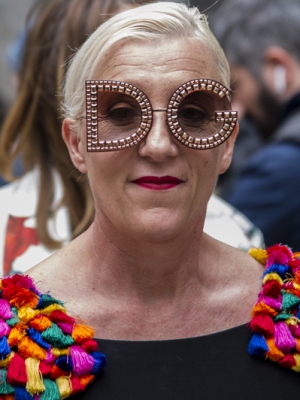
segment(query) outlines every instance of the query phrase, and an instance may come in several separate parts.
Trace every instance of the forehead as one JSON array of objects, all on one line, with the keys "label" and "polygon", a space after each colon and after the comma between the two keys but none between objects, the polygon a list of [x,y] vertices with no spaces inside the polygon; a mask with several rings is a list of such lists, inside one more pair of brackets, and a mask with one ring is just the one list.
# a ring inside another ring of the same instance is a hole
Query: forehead
[{"label": "forehead", "polygon": [[123,41],[115,44],[110,48],[101,60],[93,75],[92,79],[96,79],[119,80],[131,83],[145,90],[157,87],[161,89],[171,90],[176,88],[184,82],[196,78],[207,78],[217,80],[221,80],[216,71],[214,57],[211,51],[202,43],[198,40],[185,38],[177,39],[165,38],[167,39],[151,41],[131,40]]}]

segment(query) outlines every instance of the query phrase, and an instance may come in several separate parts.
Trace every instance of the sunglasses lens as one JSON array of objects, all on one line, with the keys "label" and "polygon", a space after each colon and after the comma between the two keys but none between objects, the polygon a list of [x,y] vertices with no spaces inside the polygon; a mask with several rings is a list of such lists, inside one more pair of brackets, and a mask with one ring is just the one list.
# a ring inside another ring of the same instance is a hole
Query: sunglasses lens
[{"label": "sunglasses lens", "polygon": [[138,102],[131,96],[124,93],[112,92],[98,91],[98,111],[97,115],[98,121],[98,136],[101,141],[121,140],[134,134],[139,128],[141,124],[142,116],[141,108]]},{"label": "sunglasses lens", "polygon": [[223,124],[216,121],[216,110],[223,110],[230,109],[230,105],[228,101],[220,98],[211,92],[205,91],[197,91],[188,95],[181,100],[178,106],[177,115],[177,120],[180,126],[185,133],[192,137],[202,139],[211,137],[217,133],[221,129]]}]

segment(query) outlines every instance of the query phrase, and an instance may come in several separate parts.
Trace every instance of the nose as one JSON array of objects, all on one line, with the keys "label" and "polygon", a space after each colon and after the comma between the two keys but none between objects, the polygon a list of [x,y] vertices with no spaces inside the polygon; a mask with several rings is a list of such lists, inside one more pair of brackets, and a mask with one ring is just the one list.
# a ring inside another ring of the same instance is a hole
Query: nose
[{"label": "nose", "polygon": [[176,157],[178,154],[178,147],[179,143],[177,144],[175,139],[171,133],[166,119],[166,109],[157,109],[153,111],[153,119],[151,128],[148,134],[141,144],[139,148],[139,152],[140,156],[144,157],[148,157],[156,161],[161,161],[169,157]]}]

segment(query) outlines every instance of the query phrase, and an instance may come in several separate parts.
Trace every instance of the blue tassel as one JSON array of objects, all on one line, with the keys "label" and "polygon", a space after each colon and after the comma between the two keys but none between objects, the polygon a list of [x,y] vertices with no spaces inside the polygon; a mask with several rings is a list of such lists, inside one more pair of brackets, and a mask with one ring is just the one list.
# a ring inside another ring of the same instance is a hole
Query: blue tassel
[{"label": "blue tassel", "polygon": [[48,343],[43,340],[41,335],[39,332],[32,328],[31,328],[27,330],[27,332],[28,336],[40,346],[46,350],[49,350],[51,347]]},{"label": "blue tassel", "polygon": [[252,337],[248,346],[248,354],[255,357],[263,357],[269,350],[268,346],[263,336],[256,333],[254,333]]},{"label": "blue tassel", "polygon": [[264,276],[267,274],[272,273],[276,273],[283,279],[285,279],[287,273],[291,273],[292,272],[290,267],[285,265],[277,264],[273,264],[267,269],[266,269],[263,275]]},{"label": "blue tassel", "polygon": [[58,358],[55,362],[56,365],[62,370],[67,372],[71,372],[73,370],[73,366],[72,359],[70,356],[63,355],[59,357]]},{"label": "blue tassel", "polygon": [[6,358],[7,355],[10,354],[11,350],[8,344],[6,336],[4,336],[0,338],[0,359],[2,359]]},{"label": "blue tassel", "polygon": [[18,386],[15,387],[14,399],[17,400],[32,400],[35,398],[31,396],[24,387]]},{"label": "blue tassel", "polygon": [[103,353],[99,352],[93,352],[89,354],[94,358],[95,362],[92,372],[92,374],[96,374],[100,372],[106,367],[107,363],[107,359],[105,355]]}]

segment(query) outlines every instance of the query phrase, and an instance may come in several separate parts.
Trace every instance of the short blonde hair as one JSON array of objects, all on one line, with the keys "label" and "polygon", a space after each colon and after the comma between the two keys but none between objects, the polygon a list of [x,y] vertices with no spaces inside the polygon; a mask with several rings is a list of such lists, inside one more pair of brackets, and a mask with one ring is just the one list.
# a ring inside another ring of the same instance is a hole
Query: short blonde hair
[{"label": "short blonde hair", "polygon": [[131,39],[138,39],[146,41],[153,40],[158,40],[166,37],[196,39],[207,47],[212,53],[215,58],[215,63],[216,71],[220,77],[220,82],[229,87],[230,81],[230,76],[229,65],[222,49],[210,29],[205,15],[200,13],[196,7],[190,8],[184,4],[180,4],[171,2],[158,2],[140,6],[136,8],[125,11],[115,16],[100,26],[89,38],[83,45],[76,54],[70,65],[67,75],[64,88],[64,102],[63,106],[66,116],[74,119],[80,116],[84,111],[85,99],[84,93],[85,81],[92,78],[94,72],[104,54],[116,43],[122,40]]}]

